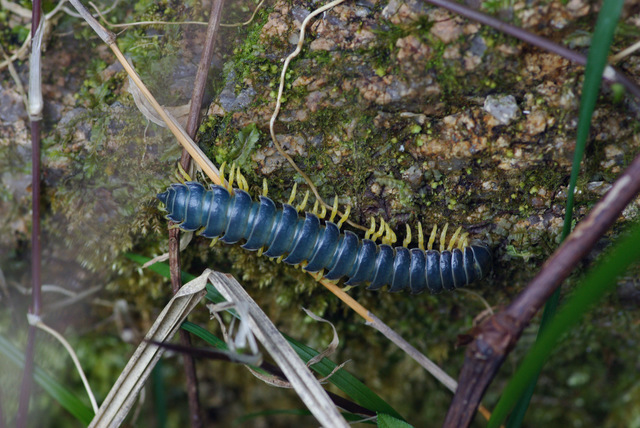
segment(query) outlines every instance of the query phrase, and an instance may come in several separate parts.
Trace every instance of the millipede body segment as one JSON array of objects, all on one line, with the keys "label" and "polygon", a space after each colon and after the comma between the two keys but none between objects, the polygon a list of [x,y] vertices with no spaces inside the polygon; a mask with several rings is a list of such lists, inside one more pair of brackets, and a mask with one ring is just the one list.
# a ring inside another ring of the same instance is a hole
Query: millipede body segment
[{"label": "millipede body segment", "polygon": [[370,283],[369,289],[377,289],[390,284],[389,291],[396,292],[407,288],[413,293],[420,293],[428,289],[431,293],[454,289],[477,281],[489,272],[493,259],[487,246],[461,244],[461,248],[457,248],[441,251],[391,246],[387,244],[379,244],[369,239],[360,240],[352,231],[341,233],[338,225],[329,220],[321,221],[317,215],[306,211],[303,218],[291,204],[283,204],[280,210],[269,197],[260,196],[259,201],[254,201],[246,191],[234,188],[232,194],[223,186],[211,185],[209,191],[199,183],[190,181],[183,184],[173,184],[164,192],[157,195],[168,211],[167,218],[179,224],[180,228],[186,231],[199,230],[201,235],[210,238],[218,238],[225,243],[232,244],[244,240],[243,248],[253,251],[262,249],[268,257],[284,257],[284,262],[294,265],[306,262],[304,269],[311,272],[325,271],[324,277],[331,280],[348,277],[347,285]]}]

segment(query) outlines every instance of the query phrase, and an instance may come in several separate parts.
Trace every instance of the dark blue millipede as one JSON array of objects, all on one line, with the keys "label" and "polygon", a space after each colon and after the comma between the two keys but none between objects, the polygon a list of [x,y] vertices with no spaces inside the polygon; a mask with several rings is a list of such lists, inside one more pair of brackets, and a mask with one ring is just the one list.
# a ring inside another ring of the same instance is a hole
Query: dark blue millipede
[{"label": "dark blue millipede", "polygon": [[321,221],[317,215],[307,212],[301,218],[296,208],[289,203],[283,204],[280,210],[269,197],[260,196],[259,201],[254,201],[246,191],[234,188],[232,193],[223,186],[211,185],[208,191],[199,183],[190,181],[183,184],[173,184],[164,192],[157,195],[158,199],[165,204],[169,220],[178,223],[180,228],[186,231],[200,230],[201,235],[208,238],[218,238],[229,245],[245,240],[242,248],[253,251],[265,248],[264,254],[269,257],[285,256],[284,262],[294,265],[306,262],[305,270],[312,272],[326,270],[324,277],[330,280],[348,277],[347,285],[370,283],[369,289],[377,289],[390,284],[389,292],[397,292],[407,288],[413,293],[420,293],[426,290],[435,293],[467,285],[484,277],[491,270],[492,256],[487,246],[475,244],[469,245],[465,240],[461,240],[458,248],[437,251],[430,248],[435,236],[435,227],[427,250],[416,248],[396,247],[386,244],[377,244],[371,239],[360,240],[352,231],[341,233],[338,225],[330,220]]}]

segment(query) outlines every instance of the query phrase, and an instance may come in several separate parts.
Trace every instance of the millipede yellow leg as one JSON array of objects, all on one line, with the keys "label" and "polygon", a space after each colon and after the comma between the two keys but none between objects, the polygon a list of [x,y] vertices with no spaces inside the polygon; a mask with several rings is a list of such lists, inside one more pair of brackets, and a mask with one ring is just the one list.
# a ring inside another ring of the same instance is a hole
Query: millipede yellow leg
[{"label": "millipede yellow leg", "polygon": [[186,181],[192,181],[192,179],[190,176],[184,169],[180,163],[179,162],[177,166],[180,176]]},{"label": "millipede yellow leg", "polygon": [[324,219],[327,213],[326,207],[325,207],[324,204],[320,205],[320,213],[319,211],[318,216],[320,219]]},{"label": "millipede yellow leg", "polygon": [[380,222],[380,226],[377,232],[372,236],[372,240],[375,241],[380,238],[383,234],[385,230],[385,222],[381,217]]},{"label": "millipede yellow leg", "polygon": [[282,256],[279,256],[276,260],[277,263],[281,263],[284,257],[284,255],[280,255]]},{"label": "millipede yellow leg", "polygon": [[313,276],[315,280],[318,281],[321,279],[322,279],[324,273],[324,269],[321,269],[321,270],[315,273],[312,273],[312,278]]},{"label": "millipede yellow leg", "polygon": [[219,171],[220,177],[221,182],[224,183],[225,181],[224,174],[226,165],[226,161],[224,161],[221,166]]},{"label": "millipede yellow leg", "polygon": [[332,223],[337,213],[338,207],[338,198],[335,194],[334,201],[330,217],[328,221]]},{"label": "millipede yellow leg", "polygon": [[447,249],[450,251],[453,250],[454,246],[459,235],[462,229],[460,226],[455,232],[452,237],[449,243],[449,245]]},{"label": "millipede yellow leg", "polygon": [[262,196],[267,197],[268,193],[268,186],[266,178],[263,178],[263,183]]},{"label": "millipede yellow leg", "polygon": [[304,198],[301,204],[296,207],[297,212],[304,211],[304,210],[308,202],[309,196],[309,190],[307,190],[305,194]]},{"label": "millipede yellow leg", "polygon": [[245,177],[244,176],[241,172],[238,166],[237,175],[238,186],[241,190],[248,191],[248,184]]},{"label": "millipede yellow leg", "polygon": [[445,251],[446,241],[446,234],[448,227],[448,222],[444,227],[441,233],[440,240],[440,252],[444,252]]},{"label": "millipede yellow leg", "polygon": [[319,203],[317,199],[315,201],[311,213],[317,216],[318,216],[318,209]]},{"label": "millipede yellow leg", "polygon": [[428,250],[432,250],[433,248],[433,244],[436,238],[437,234],[437,225],[434,225],[434,226],[430,235],[430,236],[427,247]]},{"label": "millipede yellow leg", "polygon": [[424,237],[421,222],[419,222],[418,225],[418,245],[420,250],[425,251],[424,244]]},{"label": "millipede yellow leg", "polygon": [[411,242],[412,238],[411,233],[411,229],[409,225],[410,224],[406,224],[406,235],[402,245],[404,247],[408,247],[408,246]]},{"label": "millipede yellow leg", "polygon": [[337,224],[337,226],[339,229],[346,220],[347,220],[351,210],[351,206],[349,205],[348,204],[344,213],[340,219]]},{"label": "millipede yellow leg", "polygon": [[371,217],[371,224],[370,228],[366,231],[364,239],[368,239],[372,236],[371,235],[375,233],[376,227],[375,218],[373,217]]},{"label": "millipede yellow leg", "polygon": [[458,248],[462,250],[463,249],[469,245],[468,238],[469,234],[468,232],[464,232],[460,237],[458,241]]},{"label": "millipede yellow leg", "polygon": [[385,234],[382,240],[383,245],[384,244],[391,245],[397,241],[397,239],[396,235],[387,223],[385,221]]},{"label": "millipede yellow leg", "polygon": [[217,238],[213,238],[209,246],[210,248],[214,246],[218,242],[219,238],[215,237]]},{"label": "millipede yellow leg", "polygon": [[262,256],[263,251],[263,247],[259,248],[257,251],[257,255],[258,257]]},{"label": "millipede yellow leg", "polygon": [[228,190],[232,195],[233,193],[233,185],[235,177],[235,164],[232,164],[231,166],[231,170],[228,182]]},{"label": "millipede yellow leg", "polygon": [[297,183],[294,182],[293,189],[292,187],[292,192],[289,199],[287,203],[290,205],[292,204],[295,198],[297,189]]}]

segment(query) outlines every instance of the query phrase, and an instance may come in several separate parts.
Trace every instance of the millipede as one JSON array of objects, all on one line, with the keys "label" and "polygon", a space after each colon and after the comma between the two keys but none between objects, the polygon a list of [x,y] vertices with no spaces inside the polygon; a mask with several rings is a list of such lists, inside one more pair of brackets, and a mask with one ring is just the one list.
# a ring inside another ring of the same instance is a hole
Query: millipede
[{"label": "millipede", "polygon": [[[402,246],[392,246],[396,241],[396,235],[382,219],[378,228],[375,221],[371,219],[371,226],[362,240],[352,231],[341,233],[340,228],[349,214],[349,206],[338,221],[334,222],[338,207],[336,198],[329,218],[325,220],[326,208],[319,210],[317,201],[311,213],[306,211],[302,217],[299,213],[307,205],[308,191],[300,205],[294,207],[295,185],[288,203],[283,204],[280,210],[267,195],[266,180],[263,193],[256,202],[249,196],[247,183],[238,170],[237,176],[238,188],[233,187],[233,166],[228,187],[212,184],[208,190],[202,184],[192,181],[171,184],[168,189],[156,196],[165,206],[168,213],[166,217],[184,231],[197,231],[203,237],[217,239],[230,245],[244,240],[242,248],[282,260],[287,264],[300,265],[308,272],[316,272],[330,281],[347,277],[346,285],[369,283],[368,289],[376,290],[388,284],[390,293],[408,289],[415,294],[426,290],[435,293],[468,285],[484,277],[491,269],[492,257],[488,247],[479,243],[470,244],[467,233],[460,234],[461,228],[457,229],[446,247],[447,224],[440,235],[440,251],[432,249],[437,235],[437,225],[433,228],[425,250],[422,226],[418,223],[418,248],[407,248],[411,241],[411,230],[407,224],[407,234]],[[381,245],[375,242],[381,238]]]}]

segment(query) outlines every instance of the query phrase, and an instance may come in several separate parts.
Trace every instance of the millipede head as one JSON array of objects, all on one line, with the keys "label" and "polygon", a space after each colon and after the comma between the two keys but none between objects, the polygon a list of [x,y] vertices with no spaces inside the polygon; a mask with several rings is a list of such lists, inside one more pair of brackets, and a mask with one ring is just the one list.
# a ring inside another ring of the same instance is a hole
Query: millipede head
[{"label": "millipede head", "polygon": [[[159,193],[156,195],[157,199],[159,199],[162,204],[166,207],[167,203],[167,200],[169,196],[169,190],[166,191],[161,193]],[[166,208],[162,208],[165,209],[166,211]]]}]

